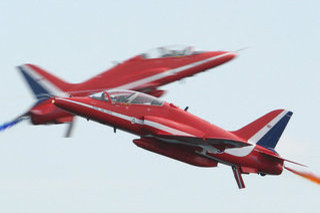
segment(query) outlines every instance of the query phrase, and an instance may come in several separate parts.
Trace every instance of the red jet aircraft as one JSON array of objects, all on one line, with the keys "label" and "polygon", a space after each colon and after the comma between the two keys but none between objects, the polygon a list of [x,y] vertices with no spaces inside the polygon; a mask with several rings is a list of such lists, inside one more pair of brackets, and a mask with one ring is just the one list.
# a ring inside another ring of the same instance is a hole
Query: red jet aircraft
[{"label": "red jet aircraft", "polygon": [[70,123],[67,133],[69,137],[72,126],[73,115],[54,106],[49,100],[50,97],[57,96],[67,97],[86,96],[90,94],[112,88],[137,90],[158,97],[164,94],[165,91],[157,89],[161,86],[193,75],[217,66],[229,61],[237,55],[235,52],[219,51],[196,51],[191,47],[161,47],[129,59],[98,75],[82,83],[76,84],[71,84],[64,81],[45,71],[37,66],[30,64],[26,64],[18,67],[18,68],[29,85],[38,101],[29,111],[12,122],[5,124],[2,128],[6,128],[18,122],[24,118],[31,118],[32,124],[51,124]]},{"label": "red jet aircraft", "polygon": [[141,137],[132,141],[137,145],[144,149],[199,167],[215,167],[220,163],[231,166],[238,185],[240,189],[245,187],[241,174],[256,173],[262,175],[280,175],[284,167],[284,161],[288,161],[281,157],[277,153],[274,149],[293,112],[281,109],[273,111],[265,115],[244,127],[236,131],[227,131],[214,125],[187,112],[187,109],[183,110],[172,104],[167,103],[149,95],[135,91],[125,90],[111,90],[97,93],[85,97],[73,97],[69,98],[57,97],[51,100],[55,105],[69,112],[100,123],[114,127],[114,130],[119,129],[132,133]]}]

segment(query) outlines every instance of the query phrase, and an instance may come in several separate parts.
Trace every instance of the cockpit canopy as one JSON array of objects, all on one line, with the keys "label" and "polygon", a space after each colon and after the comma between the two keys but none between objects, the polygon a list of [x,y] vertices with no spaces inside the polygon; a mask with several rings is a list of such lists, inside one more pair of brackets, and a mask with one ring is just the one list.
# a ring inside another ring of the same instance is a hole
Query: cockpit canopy
[{"label": "cockpit canopy", "polygon": [[199,53],[193,49],[195,48],[191,46],[177,45],[173,45],[171,46],[160,47],[153,49],[152,49],[140,55],[143,57],[147,59],[162,58],[171,57],[175,57],[191,55]]},{"label": "cockpit canopy", "polygon": [[120,103],[134,104],[143,105],[149,105],[160,106],[164,103],[163,102],[157,98],[147,94],[135,91],[127,90],[118,90],[114,89],[112,90],[108,90],[101,92],[95,93],[89,96],[91,97],[91,98],[107,102],[109,102],[109,99],[111,99],[111,102]]}]

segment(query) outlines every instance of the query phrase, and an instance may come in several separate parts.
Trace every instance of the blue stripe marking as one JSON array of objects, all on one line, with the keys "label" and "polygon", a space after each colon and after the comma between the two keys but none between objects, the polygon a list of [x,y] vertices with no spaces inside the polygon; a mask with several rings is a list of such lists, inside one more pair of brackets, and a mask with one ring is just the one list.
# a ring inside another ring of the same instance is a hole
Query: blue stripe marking
[{"label": "blue stripe marking", "polygon": [[32,90],[37,99],[46,99],[53,95],[52,94],[42,86],[26,72],[23,68],[24,67],[19,66],[18,68],[21,72]]},{"label": "blue stripe marking", "polygon": [[285,128],[293,113],[290,110],[283,118],[279,120],[277,124],[272,127],[257,143],[259,145],[269,149],[274,149],[276,146]]}]

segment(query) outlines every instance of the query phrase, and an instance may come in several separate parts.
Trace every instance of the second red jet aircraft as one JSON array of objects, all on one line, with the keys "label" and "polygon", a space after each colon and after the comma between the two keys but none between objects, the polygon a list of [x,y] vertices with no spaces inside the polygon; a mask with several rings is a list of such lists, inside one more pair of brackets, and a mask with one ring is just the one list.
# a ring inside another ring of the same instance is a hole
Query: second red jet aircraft
[{"label": "second red jet aircraft", "polygon": [[178,46],[171,46],[157,48],[133,57],[94,77],[82,83],[76,84],[68,83],[49,73],[35,65],[29,64],[22,65],[18,67],[27,82],[32,90],[37,100],[36,104],[22,116],[13,121],[12,124],[18,121],[22,118],[31,118],[32,123],[36,125],[43,124],[50,124],[71,123],[66,135],[69,136],[72,128],[73,115],[58,108],[51,104],[49,98],[55,96],[69,97],[71,96],[75,97],[86,96],[92,93],[114,88],[121,89],[129,89],[139,91],[150,94],[159,98],[166,91],[158,89],[159,87],[220,65],[229,61],[235,57],[238,53],[227,51],[195,51],[192,47]]}]

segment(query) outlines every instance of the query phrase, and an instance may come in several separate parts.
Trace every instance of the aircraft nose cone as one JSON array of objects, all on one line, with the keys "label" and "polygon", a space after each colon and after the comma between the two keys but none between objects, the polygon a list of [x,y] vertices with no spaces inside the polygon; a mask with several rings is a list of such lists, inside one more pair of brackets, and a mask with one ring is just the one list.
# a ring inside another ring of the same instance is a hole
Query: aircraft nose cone
[{"label": "aircraft nose cone", "polygon": [[222,63],[225,63],[230,61],[239,55],[238,54],[237,52],[229,51],[224,51],[226,52],[221,52],[219,56],[221,58],[217,59]]},{"label": "aircraft nose cone", "polygon": [[228,53],[226,54],[228,58],[229,56],[230,60],[238,56],[238,53],[237,52],[229,51],[230,52],[226,52]]}]

